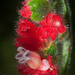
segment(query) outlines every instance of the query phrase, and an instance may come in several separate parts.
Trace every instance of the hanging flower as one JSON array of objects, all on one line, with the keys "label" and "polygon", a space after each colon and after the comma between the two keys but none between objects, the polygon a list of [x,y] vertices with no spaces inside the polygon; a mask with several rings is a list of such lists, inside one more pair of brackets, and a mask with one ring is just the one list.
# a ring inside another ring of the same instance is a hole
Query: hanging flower
[{"label": "hanging flower", "polygon": [[36,69],[40,66],[41,60],[41,58],[39,54],[33,51],[26,50],[25,48],[21,47],[20,47],[16,50],[19,52],[16,56],[15,58],[19,60],[17,61],[21,64],[23,64],[27,63],[28,64],[30,68],[35,69]]}]

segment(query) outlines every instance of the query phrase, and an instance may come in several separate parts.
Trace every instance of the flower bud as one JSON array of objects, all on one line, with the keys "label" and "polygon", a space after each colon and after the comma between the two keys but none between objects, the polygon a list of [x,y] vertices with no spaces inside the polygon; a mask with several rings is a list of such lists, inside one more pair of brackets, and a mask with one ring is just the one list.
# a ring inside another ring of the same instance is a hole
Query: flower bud
[{"label": "flower bud", "polygon": [[35,69],[36,69],[40,66],[41,62],[41,58],[39,54],[35,52],[31,51],[30,50],[29,57],[30,55],[30,60],[27,61],[27,65],[28,64],[30,68]]},{"label": "flower bud", "polygon": [[38,69],[44,71],[48,70],[50,67],[48,60],[44,59],[43,59]]}]

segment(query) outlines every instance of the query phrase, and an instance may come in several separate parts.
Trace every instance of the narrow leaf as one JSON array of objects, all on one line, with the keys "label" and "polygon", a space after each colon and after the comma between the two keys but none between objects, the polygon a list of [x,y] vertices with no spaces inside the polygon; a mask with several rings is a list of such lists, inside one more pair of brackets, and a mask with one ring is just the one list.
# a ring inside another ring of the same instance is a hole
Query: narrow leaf
[{"label": "narrow leaf", "polygon": [[57,0],[58,11],[60,11],[58,13],[62,15],[65,15],[66,11],[66,5],[64,0]]},{"label": "narrow leaf", "polygon": [[56,2],[55,2],[51,4],[51,10],[53,10],[53,9],[56,4]]}]

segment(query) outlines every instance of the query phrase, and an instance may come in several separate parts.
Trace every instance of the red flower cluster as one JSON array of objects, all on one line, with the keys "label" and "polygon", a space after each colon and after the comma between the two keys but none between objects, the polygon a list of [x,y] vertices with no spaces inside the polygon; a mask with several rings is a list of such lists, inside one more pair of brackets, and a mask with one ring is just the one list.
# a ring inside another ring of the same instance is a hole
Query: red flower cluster
[{"label": "red flower cluster", "polygon": [[[64,33],[66,30],[66,28],[63,23],[62,18],[58,15],[54,13],[49,13],[51,14],[47,14],[47,15],[39,24],[43,25],[41,26],[43,27],[38,28],[39,33],[43,33],[42,38],[43,39],[45,39],[49,37],[50,36],[52,40],[55,40],[56,36],[60,33]],[[30,18],[30,17],[32,13],[30,10],[30,7],[27,5],[28,1],[31,1],[29,0],[25,0],[25,2],[23,2],[23,6],[24,5],[22,9],[18,11],[20,12],[18,13],[20,13],[22,17],[29,18]],[[23,28],[23,27],[22,26],[22,28]]]},{"label": "red flower cluster", "polygon": [[42,45],[43,47],[43,42],[45,42],[49,36],[52,40],[55,40],[56,36],[60,34],[58,33],[64,33],[66,31],[65,27],[62,22],[62,18],[58,15],[56,15],[53,13],[49,14],[43,19],[45,20],[43,20],[39,23],[41,26],[42,27],[38,27],[33,24],[33,23],[28,21],[24,19],[20,20],[18,24],[18,29],[17,27],[16,31],[21,37],[16,39],[17,42],[15,44],[17,47],[22,46],[27,49],[32,50],[39,50]]},{"label": "red flower cluster", "polygon": [[30,75],[28,74],[33,75],[56,75],[57,74],[57,70],[56,65],[55,67],[53,63],[52,65],[52,59],[49,55],[48,58],[48,60],[50,65],[50,69],[46,70],[48,71],[43,71],[36,69],[32,69],[26,64],[24,64],[18,67],[19,68],[19,72],[24,75]]}]

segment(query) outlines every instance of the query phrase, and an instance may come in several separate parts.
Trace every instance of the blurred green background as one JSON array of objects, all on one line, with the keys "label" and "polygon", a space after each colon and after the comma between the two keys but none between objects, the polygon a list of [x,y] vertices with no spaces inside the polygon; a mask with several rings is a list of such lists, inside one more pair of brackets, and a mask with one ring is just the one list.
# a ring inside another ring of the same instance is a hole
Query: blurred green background
[{"label": "blurred green background", "polygon": [[[17,52],[15,47],[14,44],[15,32],[16,34],[15,30],[15,26],[19,19],[18,17],[18,13],[17,10],[18,12],[18,7],[20,7],[20,1],[23,1],[21,0],[1,0],[0,3],[0,73],[3,73],[7,75],[19,75],[17,68],[15,67],[17,63],[15,59],[15,55]],[[71,9],[72,16],[71,20],[72,18],[72,27],[71,25],[72,29],[71,27],[72,41],[71,58],[68,71],[67,75],[75,75],[75,0],[69,0],[70,5]]]}]

